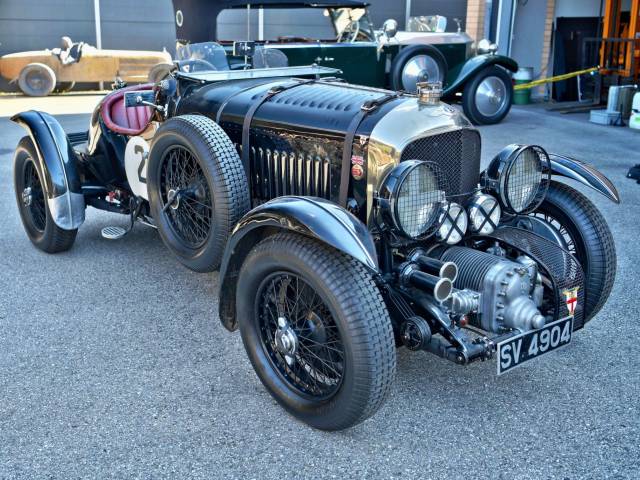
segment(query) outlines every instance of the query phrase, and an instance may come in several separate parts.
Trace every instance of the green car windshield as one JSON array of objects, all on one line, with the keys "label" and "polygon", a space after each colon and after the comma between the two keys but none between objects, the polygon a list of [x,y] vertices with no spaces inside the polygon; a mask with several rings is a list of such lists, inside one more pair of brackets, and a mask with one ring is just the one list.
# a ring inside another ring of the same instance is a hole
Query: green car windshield
[{"label": "green car windshield", "polygon": [[375,35],[373,26],[368,16],[366,8],[333,8],[327,10],[331,18],[339,41],[375,41]]}]

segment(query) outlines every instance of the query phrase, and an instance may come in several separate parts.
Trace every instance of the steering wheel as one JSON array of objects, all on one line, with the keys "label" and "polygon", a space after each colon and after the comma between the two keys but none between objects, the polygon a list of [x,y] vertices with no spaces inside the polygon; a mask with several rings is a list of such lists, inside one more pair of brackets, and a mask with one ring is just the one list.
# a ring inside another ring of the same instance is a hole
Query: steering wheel
[{"label": "steering wheel", "polygon": [[360,32],[360,23],[356,20],[352,20],[349,24],[338,36],[338,42],[343,42],[345,41],[349,43],[353,43],[357,38]]},{"label": "steering wheel", "polygon": [[217,70],[212,64],[205,60],[199,59],[190,59],[188,60],[183,60],[178,62],[179,66],[179,70],[183,72],[190,73],[201,71],[206,71]]}]

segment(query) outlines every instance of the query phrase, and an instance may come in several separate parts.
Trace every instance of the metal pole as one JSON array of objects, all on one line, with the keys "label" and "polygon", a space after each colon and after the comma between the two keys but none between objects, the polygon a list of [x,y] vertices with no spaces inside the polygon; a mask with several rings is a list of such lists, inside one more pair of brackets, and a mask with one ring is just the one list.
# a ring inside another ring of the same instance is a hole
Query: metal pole
[{"label": "metal pole", "polygon": [[264,39],[264,11],[263,7],[260,7],[258,13],[258,40],[263,41]]},{"label": "metal pole", "polygon": [[[94,0],[94,17],[95,21],[96,43],[96,48],[101,50],[102,46],[101,23],[100,14],[100,0]],[[100,80],[99,85],[99,89],[102,90],[104,89],[104,82]]]},{"label": "metal pole", "polygon": [[406,5],[405,16],[405,30],[408,30],[409,25],[409,21],[411,14],[411,0],[406,0],[405,7]]},{"label": "metal pole", "polygon": [[249,41],[251,40],[250,23],[250,4],[247,4],[247,41]]}]

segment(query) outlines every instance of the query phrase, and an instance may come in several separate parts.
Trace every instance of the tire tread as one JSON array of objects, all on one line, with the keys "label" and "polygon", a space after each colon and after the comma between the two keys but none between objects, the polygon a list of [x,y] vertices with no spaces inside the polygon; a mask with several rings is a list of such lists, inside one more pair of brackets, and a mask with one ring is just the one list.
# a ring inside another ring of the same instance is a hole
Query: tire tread
[{"label": "tire tread", "polygon": [[605,304],[612,290],[615,280],[616,274],[617,256],[613,236],[603,215],[597,208],[584,194],[565,184],[553,181],[550,186],[545,201],[551,204],[571,217],[580,229],[582,235],[589,264],[589,272],[585,272],[586,303],[585,308],[585,323],[595,316]]},{"label": "tire tread", "polygon": [[363,421],[375,413],[385,401],[391,389],[396,372],[396,355],[393,331],[386,306],[379,290],[371,274],[362,263],[315,240],[296,234],[285,232],[272,235],[263,240],[255,246],[249,255],[268,254],[283,250],[299,258],[317,274],[323,284],[330,286],[331,292],[341,306],[344,316],[348,319],[350,339],[353,345],[354,361],[358,364],[367,366],[366,372],[354,378],[354,396],[346,409],[333,416],[329,422],[323,423],[319,420],[311,425],[326,430],[338,430],[350,427]]}]

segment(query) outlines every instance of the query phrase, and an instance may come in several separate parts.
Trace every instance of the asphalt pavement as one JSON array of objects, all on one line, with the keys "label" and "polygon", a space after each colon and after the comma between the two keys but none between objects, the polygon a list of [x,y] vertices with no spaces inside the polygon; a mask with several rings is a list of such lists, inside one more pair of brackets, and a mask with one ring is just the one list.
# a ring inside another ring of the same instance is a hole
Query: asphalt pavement
[{"label": "asphalt pavement", "polygon": [[[398,375],[391,396],[375,417],[352,429],[336,433],[319,432],[293,419],[268,395],[250,366],[238,334],[228,334],[218,321],[218,274],[197,274],[184,269],[165,248],[156,232],[139,224],[125,239],[114,242],[100,238],[101,227],[127,223],[123,217],[90,209],[71,252],[47,256],[31,245],[21,226],[15,202],[12,178],[12,151],[24,132],[5,118],[0,118],[0,478],[214,478],[237,479],[342,478],[482,478],[529,479],[640,478],[640,401],[639,346],[640,252],[640,186],[624,177],[629,166],[640,161],[640,132],[588,124],[582,116],[551,115],[540,108],[515,108],[503,124],[482,128],[484,164],[507,143],[536,143],[558,153],[566,153],[596,165],[613,180],[622,195],[623,205],[615,205],[592,191],[582,189],[604,211],[613,231],[618,251],[618,274],[611,298],[599,315],[575,336],[570,346],[497,378],[494,361],[460,367],[429,354],[398,351]],[[87,113],[58,115],[68,132],[87,128],[89,117]],[[8,115],[6,100],[0,97],[0,117]]]}]

